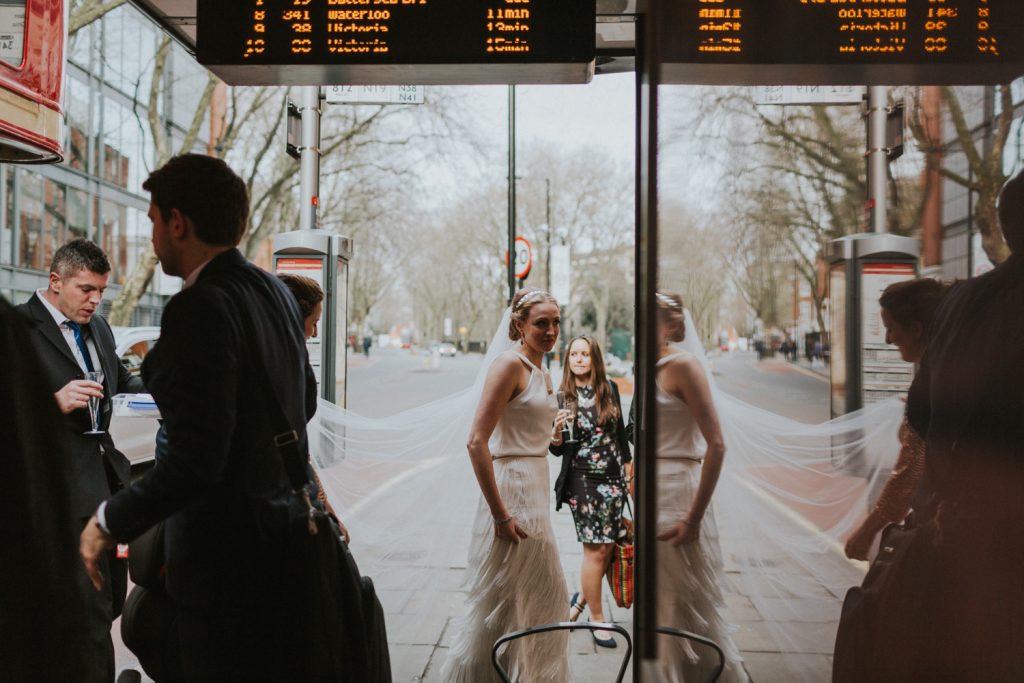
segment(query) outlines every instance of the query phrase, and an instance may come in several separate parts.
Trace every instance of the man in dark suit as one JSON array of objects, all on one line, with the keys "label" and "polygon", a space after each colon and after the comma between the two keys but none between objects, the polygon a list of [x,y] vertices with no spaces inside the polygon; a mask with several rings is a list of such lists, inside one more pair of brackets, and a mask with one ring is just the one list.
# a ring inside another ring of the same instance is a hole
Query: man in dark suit
[{"label": "man in dark suit", "polygon": [[936,314],[928,347],[908,400],[907,417],[913,427],[926,437],[926,471],[915,500],[915,520],[920,526],[907,548],[895,559],[891,572],[905,581],[893,581],[900,588],[887,604],[881,646],[870,653],[886,667],[873,681],[947,680],[966,681],[1024,680],[1024,583],[1019,575],[1024,564],[1024,508],[1020,498],[1024,485],[1024,232],[1024,172],[1006,183],[998,201],[999,224],[1012,255],[990,272],[953,286]]},{"label": "man in dark suit", "polygon": [[307,358],[301,317],[295,300],[281,281],[246,261],[236,248],[247,226],[248,198],[244,182],[221,160],[198,155],[182,155],[155,171],[142,186],[151,193],[152,242],[165,273],[185,278],[185,288],[168,303],[163,315],[160,341],[144,360],[143,376],[162,413],[168,444],[152,471],[102,504],[81,536],[81,553],[98,586],[103,581],[95,561],[102,548],[132,539],[167,517],[167,588],[177,605],[183,666],[188,680],[289,680],[281,669],[280,634],[274,632],[282,609],[303,609],[279,604],[288,524],[282,503],[292,490],[275,440],[282,412],[305,454],[305,425],[316,406],[315,380]]},{"label": "man in dark suit", "polygon": [[32,345],[27,320],[0,296],[0,394],[0,432],[3,436],[3,455],[0,459],[0,481],[5,482],[0,502],[0,547],[15,549],[4,568],[0,594],[0,680],[12,683],[67,680],[70,671],[81,672],[95,658],[88,639],[86,590],[96,592],[75,577],[84,574],[75,543],[82,524],[72,520],[65,464],[66,452],[65,419],[53,401],[51,392],[38,379],[46,373]]},{"label": "man in dark suit", "polygon": [[[144,391],[142,381],[128,372],[118,359],[111,327],[97,312],[110,276],[110,262],[98,246],[86,239],[75,239],[58,249],[52,261],[48,287],[37,291],[27,303],[18,307],[30,324],[30,341],[42,363],[43,373],[38,380],[53,395],[62,414],[67,448],[61,455],[69,483],[71,512],[81,530],[100,502],[126,485],[130,477],[130,463],[117,449],[107,431],[112,413],[111,397],[119,393]],[[127,579],[126,563],[116,558],[113,552],[106,552],[100,557],[101,569],[112,578],[102,592],[88,591],[90,639],[95,650],[91,659],[94,669],[82,673],[82,681],[114,681],[114,655],[110,632],[111,623],[119,614],[125,598]],[[101,435],[85,435],[92,427],[88,403],[90,397],[102,398],[99,405]],[[103,372],[102,384],[86,380],[87,371]],[[84,588],[91,585],[83,570],[80,577]]]}]

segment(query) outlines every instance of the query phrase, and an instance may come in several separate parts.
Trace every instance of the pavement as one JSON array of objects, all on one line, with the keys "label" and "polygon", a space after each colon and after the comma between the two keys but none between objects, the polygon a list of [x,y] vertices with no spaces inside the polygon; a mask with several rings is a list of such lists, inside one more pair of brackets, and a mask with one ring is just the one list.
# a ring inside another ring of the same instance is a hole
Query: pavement
[{"label": "pavement", "polygon": [[[814,598],[791,604],[753,603],[739,586],[737,557],[743,557],[743,549],[727,527],[721,528],[721,542],[727,579],[725,588],[726,619],[737,627],[734,637],[753,681],[760,683],[791,683],[794,662],[802,666],[807,681],[829,681],[832,649],[843,593],[864,570],[838,555],[825,558],[813,572],[780,561],[778,570],[813,587]],[[462,613],[465,598],[461,588],[468,551],[468,519],[442,530],[447,537],[456,539],[439,579],[429,587],[430,596],[410,596],[401,574],[374,577],[386,614],[395,683],[441,683],[440,672],[453,638],[453,619]],[[412,355],[387,352],[350,360],[349,406],[361,412],[385,415],[421,401],[430,394],[442,395],[470,384],[479,364],[479,357],[469,356],[443,360],[439,370],[424,372],[420,359]],[[819,369],[777,359],[756,360],[753,354],[728,354],[714,361],[713,370],[723,388],[749,401],[808,422],[821,420],[822,406],[827,410],[828,385]],[[625,651],[622,641],[616,649],[597,648],[588,631],[570,634],[573,680],[590,682],[613,681]],[[552,520],[570,593],[578,586],[582,552],[568,511],[552,512]],[[617,608],[604,591],[605,617],[632,632],[633,610]],[[788,631],[796,635],[787,646],[779,646],[768,634],[770,624],[784,619]],[[809,526],[796,512],[783,510],[780,514],[781,523]],[[118,669],[134,664],[132,655],[118,642]],[[428,598],[433,602],[427,611],[416,601]],[[552,477],[557,472],[558,460],[551,458]],[[784,394],[789,402],[778,400]],[[631,680],[631,665],[626,680]]]}]

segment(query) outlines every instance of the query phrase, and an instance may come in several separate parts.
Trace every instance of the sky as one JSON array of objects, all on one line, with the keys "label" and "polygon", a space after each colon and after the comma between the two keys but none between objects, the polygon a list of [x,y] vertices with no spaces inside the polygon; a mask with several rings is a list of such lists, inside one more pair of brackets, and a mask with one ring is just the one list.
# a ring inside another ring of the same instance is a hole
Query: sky
[{"label": "sky", "polygon": [[[634,164],[635,144],[635,93],[634,74],[596,75],[589,84],[516,86],[516,147],[521,159],[527,149],[541,147],[565,150],[567,154],[582,148],[603,150],[612,158],[631,168]],[[466,97],[485,141],[492,147],[485,173],[504,179],[507,173],[508,105],[508,86],[476,86],[460,88],[460,96]],[[694,159],[686,153],[687,144],[675,144],[662,152],[661,158],[662,188],[674,196],[696,204],[704,202],[714,184],[707,167],[693,174]],[[670,108],[686,105],[685,89],[673,88],[672,96],[661,98],[663,135],[669,131],[674,112]],[[427,174],[437,183],[450,174],[462,172],[453,168],[449,160],[439,160],[438,168]],[[462,178],[451,177],[450,183],[461,184]]]}]

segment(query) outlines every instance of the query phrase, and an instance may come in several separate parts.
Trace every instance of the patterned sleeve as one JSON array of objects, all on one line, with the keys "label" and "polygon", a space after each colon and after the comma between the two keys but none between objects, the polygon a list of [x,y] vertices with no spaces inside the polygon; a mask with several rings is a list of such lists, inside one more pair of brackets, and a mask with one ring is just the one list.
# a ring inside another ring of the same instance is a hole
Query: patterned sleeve
[{"label": "patterned sleeve", "polygon": [[902,521],[908,512],[915,487],[924,470],[925,444],[923,439],[910,425],[905,418],[899,430],[899,437],[901,446],[896,465],[875,506],[875,513],[889,522],[898,523]]}]

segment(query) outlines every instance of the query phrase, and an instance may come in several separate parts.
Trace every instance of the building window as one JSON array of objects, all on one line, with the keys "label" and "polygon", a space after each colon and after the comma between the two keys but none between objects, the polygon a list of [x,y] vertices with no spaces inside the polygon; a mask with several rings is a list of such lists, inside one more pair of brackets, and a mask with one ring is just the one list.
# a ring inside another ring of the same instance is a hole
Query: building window
[{"label": "building window", "polygon": [[43,180],[43,194],[44,206],[42,234],[43,251],[42,255],[44,267],[48,267],[56,250],[68,240],[66,228],[66,189],[62,184],[54,182],[48,179]]},{"label": "building window", "polygon": [[17,228],[19,233],[18,266],[41,270],[49,267],[48,263],[44,264],[45,247],[43,240],[42,218],[43,214],[43,178],[33,172],[23,172],[19,170],[20,179],[19,214],[17,218]]},{"label": "building window", "polygon": [[69,189],[67,195],[67,216],[68,239],[79,238],[77,237],[89,238],[88,208],[89,198],[86,192],[79,190]]}]

